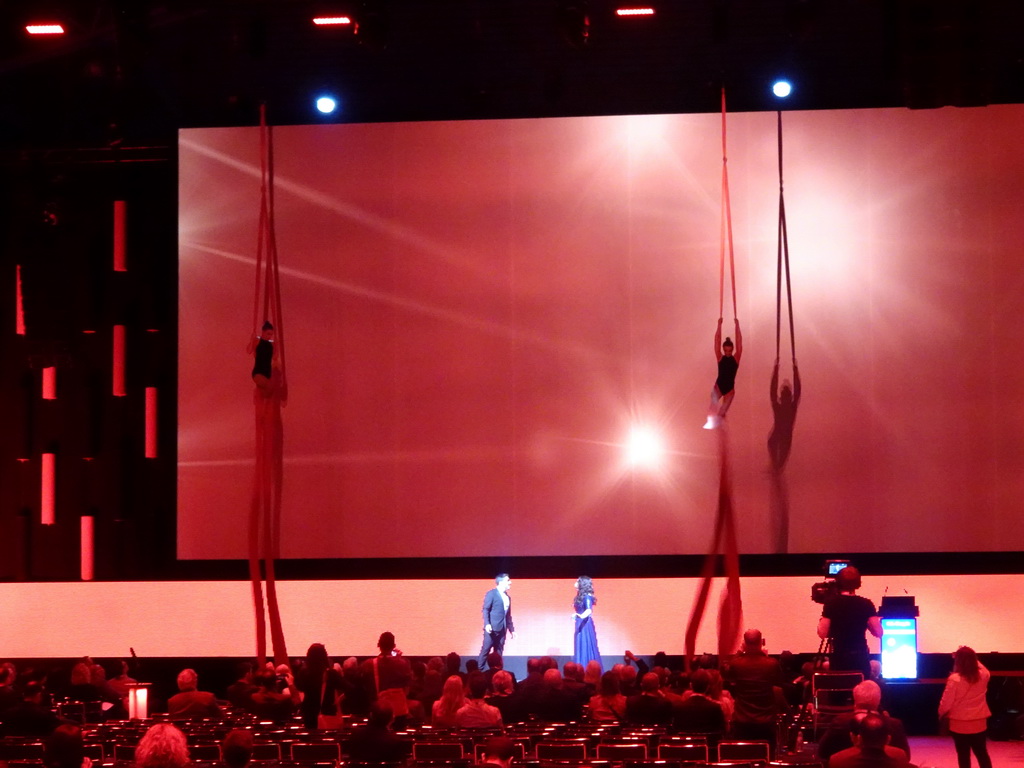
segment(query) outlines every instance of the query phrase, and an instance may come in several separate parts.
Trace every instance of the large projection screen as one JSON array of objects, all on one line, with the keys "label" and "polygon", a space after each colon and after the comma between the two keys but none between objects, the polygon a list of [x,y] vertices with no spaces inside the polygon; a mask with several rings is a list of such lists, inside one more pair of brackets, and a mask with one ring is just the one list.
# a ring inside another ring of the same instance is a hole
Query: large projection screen
[{"label": "large projection screen", "polygon": [[[719,115],[657,115],[531,120],[275,127],[276,218],[288,368],[282,558],[538,556],[701,553],[710,542],[718,489],[717,433],[702,429],[715,372],[713,337],[719,313],[721,138]],[[1024,108],[805,112],[784,114],[786,203],[796,340],[802,391],[788,465],[771,473],[766,439],[774,424],[769,391],[775,352],[779,181],[775,113],[729,115],[729,175],[743,356],[726,428],[740,548],[743,553],[982,551],[1024,549],[1024,334],[1016,316],[1024,281],[1024,155],[1019,141]],[[180,133],[178,556],[184,559],[244,558],[254,458],[251,339],[260,189],[259,128],[189,129]],[[630,466],[626,448],[634,424],[660,435],[664,449],[656,466]],[[787,321],[783,313],[782,378],[792,378]],[[732,334],[734,313],[726,286],[725,327]]]}]

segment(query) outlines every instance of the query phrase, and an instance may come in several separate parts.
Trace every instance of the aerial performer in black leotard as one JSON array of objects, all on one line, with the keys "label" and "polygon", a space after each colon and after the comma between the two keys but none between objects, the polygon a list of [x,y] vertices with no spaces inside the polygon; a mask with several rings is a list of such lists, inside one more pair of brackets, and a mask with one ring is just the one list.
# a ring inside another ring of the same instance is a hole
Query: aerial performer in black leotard
[{"label": "aerial performer in black leotard", "polygon": [[252,378],[259,388],[264,391],[268,390],[270,386],[273,372],[274,338],[274,326],[267,320],[262,327],[260,336],[256,337],[254,366],[252,372]]},{"label": "aerial performer in black leotard", "polygon": [[723,319],[719,317],[715,338],[715,352],[718,364],[718,375],[711,393],[711,403],[704,429],[714,429],[720,426],[726,415],[735,393],[735,379],[742,353],[742,338],[738,319],[735,320],[735,347],[731,338],[727,337],[722,342],[722,327]]}]

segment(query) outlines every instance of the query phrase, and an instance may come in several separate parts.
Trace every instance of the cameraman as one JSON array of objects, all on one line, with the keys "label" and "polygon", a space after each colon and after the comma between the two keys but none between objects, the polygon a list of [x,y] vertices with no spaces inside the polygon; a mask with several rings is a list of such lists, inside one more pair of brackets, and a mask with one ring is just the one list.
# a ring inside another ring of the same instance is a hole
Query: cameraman
[{"label": "cameraman", "polygon": [[830,660],[830,671],[861,671],[866,679],[870,679],[870,661],[865,632],[869,630],[874,637],[882,638],[881,622],[871,601],[854,593],[861,585],[861,574],[854,566],[847,566],[838,572],[835,579],[838,594],[825,604],[817,628],[817,634],[821,639],[831,638],[833,651]]}]

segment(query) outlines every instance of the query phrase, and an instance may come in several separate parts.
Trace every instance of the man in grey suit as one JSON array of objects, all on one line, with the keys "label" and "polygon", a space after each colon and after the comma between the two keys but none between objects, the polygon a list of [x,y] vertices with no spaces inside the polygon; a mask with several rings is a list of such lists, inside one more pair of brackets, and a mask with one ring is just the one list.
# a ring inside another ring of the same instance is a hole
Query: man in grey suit
[{"label": "man in grey suit", "polygon": [[485,670],[487,665],[487,655],[492,649],[502,655],[507,632],[514,639],[514,625],[512,617],[510,597],[508,593],[511,583],[511,579],[507,573],[499,573],[495,579],[496,586],[488,591],[485,596],[482,609],[483,631],[483,641],[481,650],[478,660],[479,670]]}]

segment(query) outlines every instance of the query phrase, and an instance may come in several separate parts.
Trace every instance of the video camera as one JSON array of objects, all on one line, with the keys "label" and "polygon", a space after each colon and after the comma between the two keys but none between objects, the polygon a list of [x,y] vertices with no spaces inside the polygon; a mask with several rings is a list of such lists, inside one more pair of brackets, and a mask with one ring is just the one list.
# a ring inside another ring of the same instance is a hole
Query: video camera
[{"label": "video camera", "polygon": [[839,594],[839,590],[835,578],[840,571],[851,564],[849,560],[826,560],[825,567],[826,580],[813,584],[811,588],[811,598],[813,602],[823,605],[829,602]]}]

